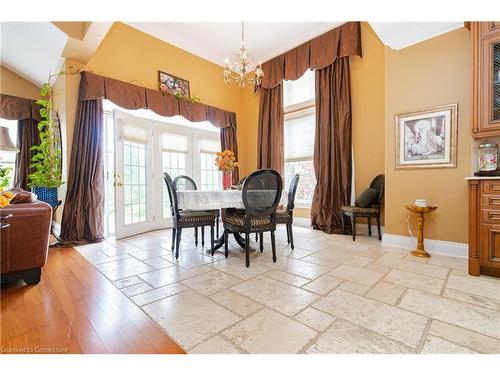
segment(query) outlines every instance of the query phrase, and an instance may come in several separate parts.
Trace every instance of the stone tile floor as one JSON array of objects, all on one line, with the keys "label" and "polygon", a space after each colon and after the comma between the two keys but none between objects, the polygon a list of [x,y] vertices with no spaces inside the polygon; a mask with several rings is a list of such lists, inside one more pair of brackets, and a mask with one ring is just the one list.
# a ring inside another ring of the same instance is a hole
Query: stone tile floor
[{"label": "stone tile floor", "polygon": [[149,315],[177,342],[189,353],[500,353],[500,279],[483,276],[476,278],[467,275],[467,260],[433,255],[430,259],[413,258],[406,250],[386,247],[373,237],[359,236],[354,244],[349,236],[329,235],[308,228],[294,227],[296,248],[292,251],[287,244],[284,228],[279,228],[277,235],[278,262],[272,263],[269,234],[265,234],[264,253],[252,252],[250,269],[245,268],[244,253],[233,240],[230,245],[229,259],[225,259],[221,248],[212,258],[201,246],[195,247],[192,232],[184,230],[180,258],[176,261],[170,250],[171,230],[156,231],[120,240],[108,239],[101,243],[77,247],[78,251]]}]

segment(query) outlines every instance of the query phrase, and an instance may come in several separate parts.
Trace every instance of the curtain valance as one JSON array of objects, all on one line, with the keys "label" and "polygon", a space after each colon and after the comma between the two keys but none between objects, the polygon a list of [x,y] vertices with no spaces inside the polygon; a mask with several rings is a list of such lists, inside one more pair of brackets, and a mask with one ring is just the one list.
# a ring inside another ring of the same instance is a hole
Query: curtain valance
[{"label": "curtain valance", "polygon": [[18,120],[33,119],[37,121],[37,122],[41,120],[40,113],[40,105],[37,104],[35,100],[23,98],[18,97],[4,94],[0,94],[0,117],[9,120]]},{"label": "curtain valance", "polygon": [[353,55],[362,55],[360,22],[349,22],[311,40],[291,50],[264,63],[263,66],[264,75],[262,80],[261,88],[270,89],[275,87],[284,80],[295,80],[301,77],[307,69],[321,69],[331,64],[338,58]]},{"label": "curtain valance", "polygon": [[179,115],[193,122],[209,121],[214,126],[220,128],[232,127],[236,130],[236,117],[235,113],[204,104],[187,100],[180,100],[170,94],[109,78],[105,77],[89,72],[81,72],[80,95],[80,99],[84,100],[107,99],[120,106],[127,109],[149,109],[160,115],[169,117]]}]

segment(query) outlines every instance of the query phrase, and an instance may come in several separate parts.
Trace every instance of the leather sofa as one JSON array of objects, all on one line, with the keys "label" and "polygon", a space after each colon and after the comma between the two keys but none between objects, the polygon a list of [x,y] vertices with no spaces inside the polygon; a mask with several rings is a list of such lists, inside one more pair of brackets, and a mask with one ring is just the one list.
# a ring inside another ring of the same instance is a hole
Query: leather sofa
[{"label": "leather sofa", "polygon": [[22,203],[12,204],[5,208],[0,209],[0,213],[3,218],[2,223],[11,225],[0,230],[1,244],[1,284],[22,279],[28,284],[36,284],[40,282],[41,273],[41,269],[46,263],[48,252],[51,222],[52,220],[52,208],[47,204],[40,201],[36,201],[31,203]]}]

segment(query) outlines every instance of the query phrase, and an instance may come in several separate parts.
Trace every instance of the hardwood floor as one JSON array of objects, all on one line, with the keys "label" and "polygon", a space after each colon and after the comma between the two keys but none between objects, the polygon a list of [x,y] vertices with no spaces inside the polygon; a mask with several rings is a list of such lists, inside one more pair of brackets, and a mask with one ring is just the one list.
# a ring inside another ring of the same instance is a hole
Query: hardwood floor
[{"label": "hardwood floor", "polygon": [[14,353],[18,352],[41,353],[159,353],[179,354],[185,353],[156,323],[126,297],[91,265],[74,248],[49,250],[48,262],[42,272],[42,282],[34,287],[21,284],[3,286],[1,292],[1,314],[0,353]]}]

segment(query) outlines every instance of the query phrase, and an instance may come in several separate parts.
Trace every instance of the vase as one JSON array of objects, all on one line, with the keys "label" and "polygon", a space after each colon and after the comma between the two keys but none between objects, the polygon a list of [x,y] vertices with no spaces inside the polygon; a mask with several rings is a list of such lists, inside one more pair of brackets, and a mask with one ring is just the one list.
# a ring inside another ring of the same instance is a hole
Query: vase
[{"label": "vase", "polygon": [[232,184],[232,171],[223,171],[222,178],[222,182],[223,188],[224,190],[228,190],[231,188]]},{"label": "vase", "polygon": [[33,193],[37,195],[37,199],[44,202],[48,204],[52,207],[55,207],[59,205],[58,196],[58,191],[57,187],[34,187],[31,189]]}]

